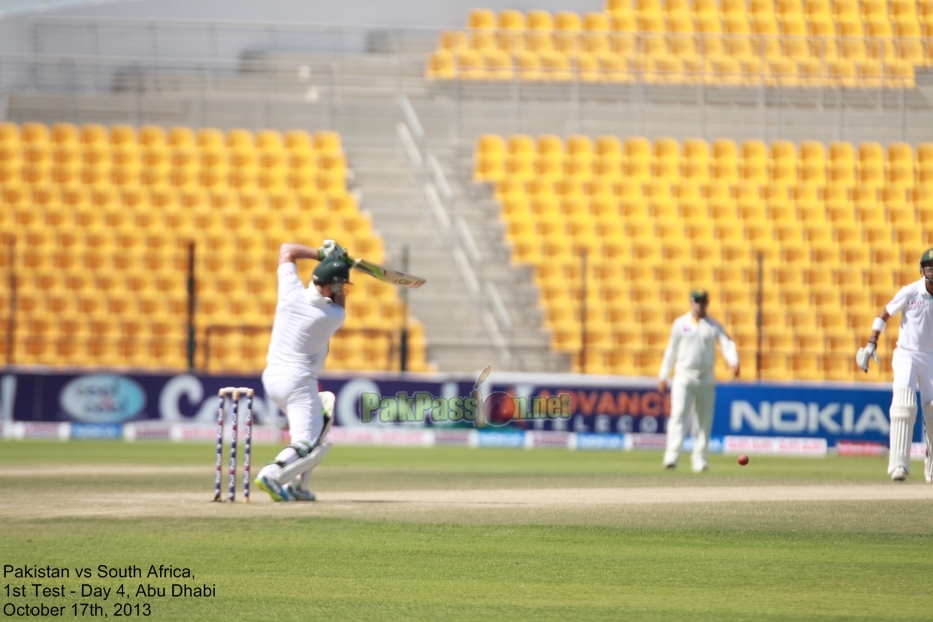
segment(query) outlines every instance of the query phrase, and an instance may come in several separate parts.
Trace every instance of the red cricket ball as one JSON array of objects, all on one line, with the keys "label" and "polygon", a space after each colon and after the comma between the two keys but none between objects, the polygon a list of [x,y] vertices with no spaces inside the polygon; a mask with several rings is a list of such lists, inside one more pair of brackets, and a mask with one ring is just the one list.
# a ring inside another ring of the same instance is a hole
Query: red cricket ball
[{"label": "red cricket ball", "polygon": [[483,403],[484,413],[487,422],[492,425],[501,426],[506,424],[511,421],[514,415],[515,408],[512,396],[507,393],[501,392],[495,392],[487,396]]},{"label": "red cricket ball", "polygon": [[743,454],[738,457],[738,464],[743,466],[749,463],[749,456]]}]

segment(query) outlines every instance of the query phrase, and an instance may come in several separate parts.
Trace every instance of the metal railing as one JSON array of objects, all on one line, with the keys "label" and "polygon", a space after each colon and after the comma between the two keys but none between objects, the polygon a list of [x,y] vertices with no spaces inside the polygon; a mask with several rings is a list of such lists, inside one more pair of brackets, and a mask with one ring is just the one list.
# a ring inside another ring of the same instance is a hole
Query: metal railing
[{"label": "metal railing", "polygon": [[37,16],[29,20],[28,28],[30,48],[33,53],[59,53],[64,46],[72,46],[68,53],[82,55],[113,54],[153,59],[182,58],[194,55],[216,60],[237,58],[245,49],[264,50],[301,50],[327,55],[339,55],[364,53],[411,54],[420,55],[430,51],[441,33],[437,29],[411,27],[407,28],[345,25],[320,25],[280,22],[154,18],[122,18],[94,16]]},{"label": "metal railing", "polygon": [[183,110],[193,125],[209,125],[212,108],[235,102],[239,110],[248,110],[244,125],[256,127],[278,127],[282,111],[305,118],[305,124],[325,129],[331,128],[339,98],[337,79],[338,68],[332,62],[305,62],[299,65],[289,61],[267,60],[264,71],[247,71],[239,61],[222,61],[187,59],[161,60],[132,59],[117,57],[79,57],[0,54],[0,96],[16,93],[22,96],[46,96],[34,114],[49,115],[62,120],[75,120],[76,110],[80,105],[93,109],[96,96],[105,96],[111,99],[98,105],[113,118],[136,124],[151,122],[167,110]]},{"label": "metal railing", "polygon": [[408,98],[401,94],[397,99],[403,121],[398,124],[399,139],[424,193],[426,204],[433,215],[470,294],[477,303],[476,312],[485,327],[490,343],[499,353],[500,363],[507,366],[511,362],[513,342],[513,329],[511,320],[494,283],[484,278],[483,258],[465,220],[454,212],[454,194],[435,155],[425,147],[425,134],[421,123]]},{"label": "metal railing", "polygon": [[[374,369],[381,371],[393,371],[399,369],[400,330],[357,328],[341,328],[335,337],[358,336],[363,337],[369,340],[383,339],[387,341],[387,355],[381,366],[378,361],[371,361]],[[216,348],[216,340],[232,334],[251,335],[266,335],[272,332],[272,325],[252,325],[248,324],[234,325],[222,325],[216,324],[207,326],[204,332],[202,363],[201,369],[210,371],[212,358],[217,355],[212,351]],[[261,370],[264,364],[255,368],[256,372]]]}]

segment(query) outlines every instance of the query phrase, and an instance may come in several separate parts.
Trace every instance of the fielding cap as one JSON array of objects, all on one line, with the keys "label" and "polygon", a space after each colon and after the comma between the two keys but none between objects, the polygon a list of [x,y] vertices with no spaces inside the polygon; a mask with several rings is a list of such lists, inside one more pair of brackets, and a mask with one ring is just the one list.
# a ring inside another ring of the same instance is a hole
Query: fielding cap
[{"label": "fielding cap", "polygon": [[312,278],[313,282],[322,286],[336,282],[346,283],[349,282],[349,267],[342,259],[324,259],[314,270]]},{"label": "fielding cap", "polygon": [[691,300],[699,302],[708,302],[708,292],[704,289],[698,289],[691,292],[690,296]]}]

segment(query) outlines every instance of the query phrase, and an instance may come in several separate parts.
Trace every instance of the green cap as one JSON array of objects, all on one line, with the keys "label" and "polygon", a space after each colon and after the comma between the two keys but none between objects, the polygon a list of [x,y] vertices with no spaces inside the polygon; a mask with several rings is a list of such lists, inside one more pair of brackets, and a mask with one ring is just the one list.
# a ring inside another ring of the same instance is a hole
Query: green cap
[{"label": "green cap", "polygon": [[699,302],[708,302],[709,297],[708,292],[704,289],[698,289],[691,292],[690,296],[691,300]]},{"label": "green cap", "polygon": [[922,268],[924,263],[933,262],[933,247],[925,251],[921,257],[920,262]]}]

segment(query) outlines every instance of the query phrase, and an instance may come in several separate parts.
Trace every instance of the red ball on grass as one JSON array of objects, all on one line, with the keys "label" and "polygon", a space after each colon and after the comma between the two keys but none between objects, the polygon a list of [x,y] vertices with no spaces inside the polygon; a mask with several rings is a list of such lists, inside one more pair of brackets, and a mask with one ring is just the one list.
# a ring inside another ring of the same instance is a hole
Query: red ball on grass
[{"label": "red ball on grass", "polygon": [[749,456],[743,454],[738,457],[738,464],[743,466],[749,463]]}]

